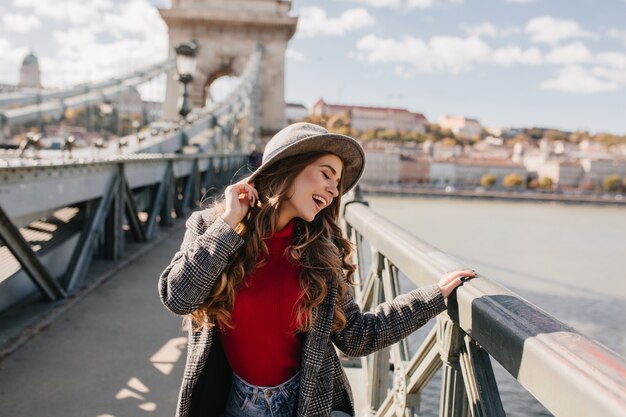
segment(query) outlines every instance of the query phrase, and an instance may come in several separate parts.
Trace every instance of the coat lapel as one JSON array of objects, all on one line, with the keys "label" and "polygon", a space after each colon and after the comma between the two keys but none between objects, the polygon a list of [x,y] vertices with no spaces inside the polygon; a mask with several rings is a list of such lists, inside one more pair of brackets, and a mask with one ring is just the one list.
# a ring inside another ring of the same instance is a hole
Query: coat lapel
[{"label": "coat lapel", "polygon": [[337,290],[335,286],[331,285],[323,302],[319,305],[314,313],[314,321],[311,329],[305,338],[303,353],[302,357],[300,389],[298,399],[298,416],[306,416],[309,403],[312,398],[317,379],[319,369],[325,356],[331,327],[333,322],[334,308]]}]

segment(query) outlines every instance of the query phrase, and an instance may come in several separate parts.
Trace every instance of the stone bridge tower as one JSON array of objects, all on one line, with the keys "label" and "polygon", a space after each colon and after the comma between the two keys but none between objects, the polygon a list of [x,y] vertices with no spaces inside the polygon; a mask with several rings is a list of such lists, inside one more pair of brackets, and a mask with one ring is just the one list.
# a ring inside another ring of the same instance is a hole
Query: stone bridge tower
[{"label": "stone bridge tower", "polygon": [[[264,54],[261,66],[260,83],[262,100],[261,109],[261,135],[271,135],[286,125],[284,90],[284,78],[285,56],[288,41],[295,33],[298,18],[290,16],[291,1],[277,0],[172,0],[172,8],[159,10],[169,29],[169,49],[173,55],[173,46],[195,39],[199,45],[196,74],[190,88],[191,107],[203,107],[209,93],[209,87],[217,78],[227,75],[240,76],[246,64],[248,58],[259,43],[264,46]],[[180,93],[179,83],[173,79],[175,70],[168,74],[166,96],[163,115],[165,120],[174,120],[178,118],[177,104]]]}]

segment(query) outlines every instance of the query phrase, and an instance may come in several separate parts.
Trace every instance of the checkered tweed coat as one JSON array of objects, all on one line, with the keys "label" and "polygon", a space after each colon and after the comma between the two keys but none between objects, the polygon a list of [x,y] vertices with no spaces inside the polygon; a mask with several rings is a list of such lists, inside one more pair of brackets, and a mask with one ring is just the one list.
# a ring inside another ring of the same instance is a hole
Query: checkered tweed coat
[{"label": "checkered tweed coat", "polygon": [[[390,345],[406,337],[446,308],[443,296],[436,285],[420,288],[380,305],[373,312],[362,313],[350,294],[338,300],[336,287],[329,287],[327,296],[314,314],[314,324],[304,338],[301,371],[301,382],[297,405],[297,417],[312,416],[330,416],[332,410],[341,410],[354,417],[354,406],[350,387],[333,345],[349,356],[364,356]],[[187,230],[181,247],[159,279],[160,297],[165,306],[175,314],[185,315],[197,309],[208,297],[217,278],[226,267],[232,254],[244,243],[241,237],[211,210],[194,212],[186,222]],[[224,409],[232,375],[214,328],[195,332],[189,331],[187,359],[176,413],[176,417],[219,417]],[[348,325],[340,332],[330,334],[335,303],[339,303],[346,315]]]}]

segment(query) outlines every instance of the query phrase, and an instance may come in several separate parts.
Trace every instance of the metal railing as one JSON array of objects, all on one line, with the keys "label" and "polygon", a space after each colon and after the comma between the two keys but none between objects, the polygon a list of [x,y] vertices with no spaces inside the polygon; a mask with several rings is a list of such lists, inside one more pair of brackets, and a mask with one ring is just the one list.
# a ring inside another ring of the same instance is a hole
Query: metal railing
[{"label": "metal railing", "polygon": [[[442,367],[441,399],[439,415],[443,417],[473,416],[505,416],[490,358],[494,359],[546,408],[556,416],[624,416],[626,408],[626,360],[549,315],[505,288],[482,277],[465,282],[448,300],[448,311],[437,316],[437,324],[411,357],[405,340],[362,359],[364,377],[368,382],[367,394],[371,416],[418,416],[421,391]],[[370,209],[359,200],[345,204],[344,213],[347,234],[357,248],[357,269],[360,285],[356,287],[357,298],[365,311],[399,295],[398,275],[400,271],[416,286],[431,284],[447,271],[465,268],[456,261]],[[365,271],[367,263],[366,242],[371,249],[371,267]],[[393,381],[389,380],[393,368]]]},{"label": "metal railing", "polygon": [[[242,169],[247,163],[247,153],[218,155],[197,154],[193,155],[164,155],[156,157],[137,157],[99,163],[56,167],[47,174],[43,167],[37,169],[29,168],[31,176],[27,179],[27,168],[13,174],[22,178],[22,182],[15,184],[17,188],[23,187],[25,180],[34,191],[37,184],[50,188],[50,182],[67,185],[59,188],[50,203],[37,192],[33,197],[34,201],[39,197],[43,203],[36,209],[53,210],[62,207],[76,207],[82,214],[83,219],[79,237],[65,268],[65,273],[60,276],[53,276],[48,265],[44,263],[20,231],[15,219],[39,218],[42,212],[35,212],[35,207],[31,207],[32,214],[20,212],[20,199],[3,198],[0,202],[0,240],[10,251],[46,299],[52,301],[64,298],[76,291],[84,280],[89,266],[95,253],[101,253],[105,259],[118,260],[122,255],[126,240],[131,239],[137,242],[146,242],[154,239],[157,225],[172,225],[174,217],[184,218],[192,208],[196,208],[209,189],[219,190],[231,182],[235,175],[245,175]],[[4,196],[11,196],[7,183],[2,186]],[[78,174],[84,174],[83,178],[75,178],[77,182],[70,181]],[[81,182],[88,183],[88,187],[80,187]],[[0,284],[1,292],[5,283]]]}]

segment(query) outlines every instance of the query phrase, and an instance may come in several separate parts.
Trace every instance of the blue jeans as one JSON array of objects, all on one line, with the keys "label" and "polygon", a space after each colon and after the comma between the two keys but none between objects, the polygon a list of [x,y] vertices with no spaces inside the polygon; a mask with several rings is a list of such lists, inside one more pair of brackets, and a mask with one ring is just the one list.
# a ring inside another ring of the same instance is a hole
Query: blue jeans
[{"label": "blue jeans", "polygon": [[222,417],[293,417],[298,394],[300,382],[300,372],[299,372],[287,381],[277,386],[271,387],[264,387],[249,384],[237,375],[233,373],[233,379],[225,411]]}]

